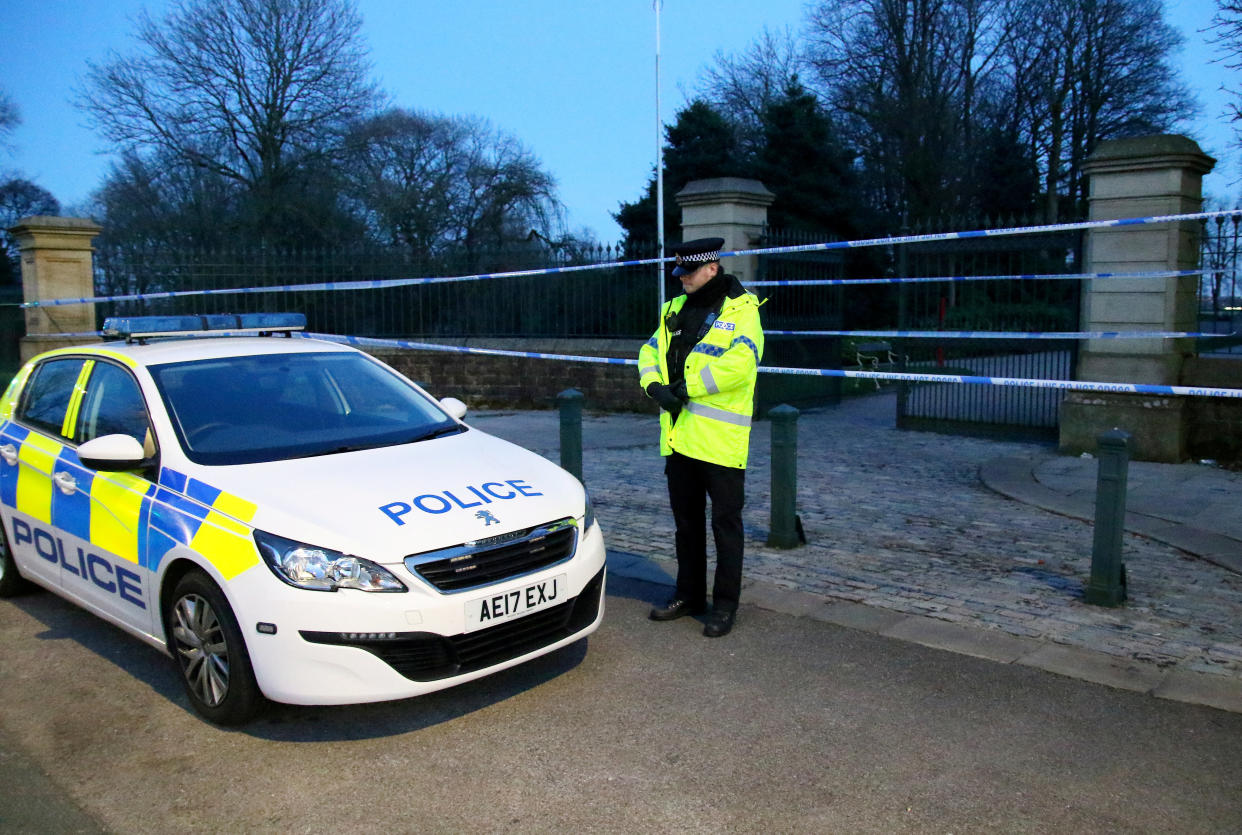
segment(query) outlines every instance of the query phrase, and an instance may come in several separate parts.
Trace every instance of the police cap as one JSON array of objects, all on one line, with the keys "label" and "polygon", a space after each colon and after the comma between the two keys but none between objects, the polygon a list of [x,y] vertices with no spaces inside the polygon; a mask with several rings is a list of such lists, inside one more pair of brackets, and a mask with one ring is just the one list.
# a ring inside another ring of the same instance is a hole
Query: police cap
[{"label": "police cap", "polygon": [[680,276],[688,274],[708,262],[719,261],[720,251],[724,245],[724,239],[719,237],[710,237],[683,242],[672,247],[672,251],[676,259],[676,265],[672,271],[672,276]]}]

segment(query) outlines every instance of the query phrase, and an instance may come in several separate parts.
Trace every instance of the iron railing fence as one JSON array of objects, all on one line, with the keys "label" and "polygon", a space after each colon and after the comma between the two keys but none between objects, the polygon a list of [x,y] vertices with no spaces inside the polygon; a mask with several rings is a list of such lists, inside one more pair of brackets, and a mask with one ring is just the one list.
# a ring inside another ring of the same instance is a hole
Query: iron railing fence
[{"label": "iron railing fence", "polygon": [[[865,294],[848,294],[838,285],[800,287],[760,287],[753,290],[763,300],[762,319],[765,331],[798,330],[842,330],[846,325],[845,303],[866,299]],[[858,264],[868,254],[861,250],[841,249],[809,252],[768,254],[758,257],[756,279],[765,281],[836,280],[860,275],[864,268]],[[780,403],[806,407],[838,402],[843,384],[836,378],[764,375],[759,381],[758,394],[760,412]],[[771,335],[766,337],[764,365],[803,368],[839,368],[843,340],[838,337],[791,337]],[[755,248],[785,247],[834,242],[840,238],[823,233],[765,227],[755,243]]]},{"label": "iron railing fence", "polygon": [[20,351],[20,341],[25,332],[24,311],[18,306],[22,301],[22,287],[17,284],[0,284],[0,390],[7,386],[8,381],[21,367]]},{"label": "iron railing fence", "polygon": [[[1242,334],[1242,282],[1239,278],[1239,235],[1242,218],[1242,213],[1202,221],[1200,231],[1200,266],[1205,270],[1198,283],[1199,332],[1206,333]],[[1201,354],[1230,354],[1242,356],[1242,337],[1234,339],[1209,339],[1199,341],[1198,350]]]},{"label": "iron railing fence", "polygon": [[[896,285],[896,321],[899,329],[961,331],[1058,332],[1079,330],[1081,280],[1013,278],[988,281]],[[899,427],[1009,437],[1055,437],[1063,392],[1058,390],[972,385],[919,385],[901,385],[897,421]],[[1078,229],[1036,234],[928,242],[902,246],[895,252],[896,272],[903,276],[1055,275],[1082,271],[1083,234]],[[1035,379],[1069,380],[1075,377],[1078,341],[967,339],[906,339],[896,348],[912,370]],[[957,229],[1002,228],[1034,224],[1038,221],[1013,219],[968,223],[955,220],[919,224],[910,234],[927,234]]]},{"label": "iron railing fence", "polygon": [[[308,330],[374,338],[459,337],[559,337],[646,336],[651,332],[657,293],[654,267],[631,266],[584,271],[373,289],[329,291],[271,291],[108,302],[97,305],[98,320],[114,315],[227,313],[293,311],[306,313]],[[100,296],[194,290],[216,290],[391,279],[446,277],[543,269],[623,260],[621,248],[604,245],[580,248],[571,253],[538,243],[504,252],[471,257],[427,259],[396,248],[277,251],[257,247],[201,252],[102,246],[96,254],[96,291]]]},{"label": "iron railing fence", "polygon": [[[764,288],[770,297],[764,308],[764,325],[771,330],[976,330],[1034,332],[1078,330],[1081,281],[1014,278],[991,281]],[[1060,274],[1082,271],[1082,233],[1071,230],[1029,235],[957,239],[890,246],[762,256],[760,278],[774,280]],[[1036,435],[1055,432],[1062,393],[1055,390],[921,384],[899,387],[898,424],[904,427],[1005,435]],[[1077,341],[887,339],[910,370],[1046,379],[1073,379]],[[856,362],[855,346],[876,338],[788,338],[769,341],[769,363],[805,367],[849,367]],[[1039,218],[958,218],[923,221],[892,232],[896,235],[922,235],[973,229],[1008,228],[1039,223]],[[822,242],[824,237],[766,229],[760,243],[766,247]],[[841,387],[822,384],[814,392],[800,391],[802,403],[831,402]],[[875,384],[868,382],[856,387],[865,392]]]}]

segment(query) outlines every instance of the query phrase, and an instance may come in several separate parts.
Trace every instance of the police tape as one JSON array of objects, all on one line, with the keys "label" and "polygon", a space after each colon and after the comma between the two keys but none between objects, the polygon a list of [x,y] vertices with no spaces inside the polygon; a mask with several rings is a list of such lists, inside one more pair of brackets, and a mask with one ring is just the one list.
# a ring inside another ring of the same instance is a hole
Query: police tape
[{"label": "police tape", "polygon": [[637,359],[627,359],[570,355],[458,346],[393,339],[385,339],[302,332],[290,334],[296,337],[316,339],[359,347],[391,347],[414,350],[538,359],[556,360],[587,363],[622,365],[637,365]]},{"label": "police tape", "polygon": [[970,276],[898,277],[879,277],[848,279],[792,279],[747,281],[745,287],[798,287],[930,283],[950,283],[1009,280],[1060,280],[1064,279],[1083,280],[1150,279],[1176,278],[1198,276],[1221,270],[1178,270],[1135,272],[1105,272],[1083,273],[991,275]]},{"label": "police tape", "polygon": [[651,263],[659,259],[650,259],[646,261],[622,262],[488,274],[390,279],[363,280],[339,282],[324,282],[290,285],[275,285],[259,287],[206,289],[202,290],[166,291],[147,293],[31,301],[16,305],[21,308],[28,308],[110,302],[181,298],[195,296],[233,295],[286,292],[329,292],[359,290],[384,289],[407,286],[440,284],[481,280],[495,278],[531,276]]},{"label": "police tape", "polygon": [[[1242,389],[1058,380],[899,372],[885,372],[839,369],[811,369],[761,366],[757,372],[765,374],[853,378],[910,382],[989,385],[1029,388],[1042,388],[1105,393],[1132,393],[1165,396],[1182,396],[1242,398]],[[290,337],[314,339],[358,347],[382,347],[424,351],[552,360],[582,363],[637,366],[637,359],[611,358],[458,346],[413,341],[303,332],[292,332]],[[61,339],[101,337],[103,332],[53,334]],[[218,336],[228,336],[229,332],[214,332]]]},{"label": "police tape", "polygon": [[[1108,393],[1131,393],[1167,396],[1188,396],[1242,398],[1242,389],[1176,386],[1102,382],[1056,380],[900,372],[884,372],[838,369],[810,369],[760,366],[759,374],[770,374],[853,378],[928,383],[991,385],[1030,388],[1041,388]],[[419,350],[604,364],[637,366],[637,359],[607,358],[457,346],[401,340],[393,340],[303,332],[292,335],[300,337],[319,339],[361,347],[392,347]]]},{"label": "police tape", "polygon": [[1149,339],[1214,338],[1237,337],[1237,332],[1221,333],[1158,331],[1154,332],[1138,331],[1029,332],[985,331],[923,331],[901,330],[765,330],[765,335],[812,337],[828,336],[853,337],[916,338],[1002,339],[1013,340]]},{"label": "police tape", "polygon": [[721,251],[721,257],[745,255],[785,254],[953,240],[960,240],[1077,230],[1097,229],[1176,222],[1194,221],[1228,217],[1242,217],[1242,209],[1227,210],[1104,220],[1087,221],[1059,224],[912,235],[778,247],[739,251]]},{"label": "police tape", "polygon": [[1106,393],[1128,393],[1164,396],[1182,396],[1242,398],[1242,389],[1081,381],[994,377],[966,375],[934,374],[895,372],[875,372],[829,369],[811,369],[760,367],[760,373],[766,373],[890,380],[909,382],[992,385],[1028,388],[1039,388]]},{"label": "police tape", "polygon": [[[244,294],[279,292],[311,292],[378,289],[425,284],[472,281],[498,278],[529,277],[664,263],[674,259],[657,257],[548,268],[457,276],[365,280],[240,288],[175,291],[30,301],[17,304],[18,308],[28,308],[211,295]],[[912,235],[729,251],[721,251],[720,257],[773,255],[953,240],[961,240],[1099,228],[1116,227],[1242,216],[1242,210],[1218,211],[1021,227]]]}]

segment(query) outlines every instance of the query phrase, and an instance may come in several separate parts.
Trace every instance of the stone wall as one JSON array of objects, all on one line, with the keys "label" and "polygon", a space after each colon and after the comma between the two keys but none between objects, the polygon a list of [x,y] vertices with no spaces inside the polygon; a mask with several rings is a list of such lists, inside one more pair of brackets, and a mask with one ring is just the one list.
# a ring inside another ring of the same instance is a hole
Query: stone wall
[{"label": "stone wall", "polygon": [[[1188,457],[1195,460],[1210,459],[1236,466],[1242,466],[1242,401],[1222,398],[1187,397],[1187,432],[1186,445]],[[1188,357],[1182,369],[1182,385],[1207,387],[1242,388],[1242,357],[1216,356]]]}]

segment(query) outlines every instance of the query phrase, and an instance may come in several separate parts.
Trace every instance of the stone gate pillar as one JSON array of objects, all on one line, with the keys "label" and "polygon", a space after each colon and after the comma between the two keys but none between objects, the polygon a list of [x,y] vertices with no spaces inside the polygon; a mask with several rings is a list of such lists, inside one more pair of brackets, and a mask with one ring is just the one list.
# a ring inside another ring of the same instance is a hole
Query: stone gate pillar
[{"label": "stone gate pillar", "polygon": [[[1089,220],[1099,220],[1199,212],[1202,204],[1202,178],[1216,163],[1191,139],[1174,134],[1104,141],[1085,163],[1084,172],[1090,177]],[[1119,427],[1132,435],[1132,456],[1137,460],[1180,462],[1186,454],[1187,415],[1185,398],[1079,392],[1069,394],[1063,403],[1060,424],[1060,448],[1066,452],[1094,451],[1100,433]],[[1083,282],[1081,329],[1089,331],[1196,331],[1198,277],[1165,279],[1114,279]],[[1087,234],[1085,268],[1089,272],[1137,272],[1193,269],[1198,263],[1199,225],[1196,221],[1093,229]],[[1191,340],[1113,340],[1084,340],[1080,345],[1077,377],[1084,381],[1179,385],[1183,363],[1195,351]]]},{"label": "stone gate pillar", "polygon": [[[93,241],[103,228],[88,219],[34,216],[25,218],[9,230],[19,242],[24,302],[64,298],[93,297]],[[25,308],[26,335],[21,341],[21,358],[23,362],[41,351],[98,340],[89,337],[59,338],[53,334],[93,332],[97,330],[94,304]]]},{"label": "stone gate pillar", "polygon": [[[750,249],[754,247],[767,221],[767,210],[776,197],[758,180],[727,177],[690,182],[674,197],[682,211],[682,241],[705,237],[720,237],[725,239],[724,249],[730,251]],[[721,261],[725,271],[734,275],[744,284],[757,278],[758,256],[736,256]]]}]

